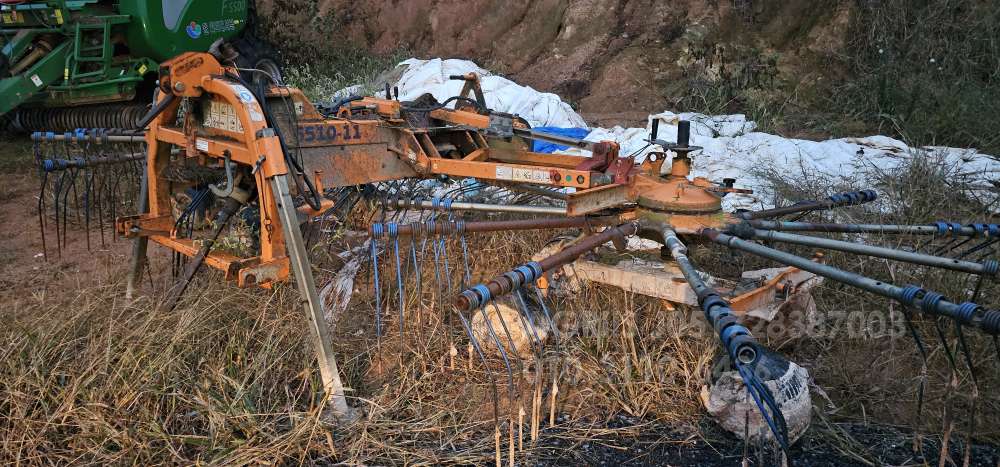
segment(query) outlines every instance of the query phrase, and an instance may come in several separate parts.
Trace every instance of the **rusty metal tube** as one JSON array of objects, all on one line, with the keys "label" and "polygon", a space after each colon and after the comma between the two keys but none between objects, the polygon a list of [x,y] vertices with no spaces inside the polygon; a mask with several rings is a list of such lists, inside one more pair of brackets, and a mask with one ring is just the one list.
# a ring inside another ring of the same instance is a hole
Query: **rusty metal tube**
[{"label": "rusty metal tube", "polygon": [[563,250],[539,261],[543,271],[546,272],[572,262],[585,253],[616,238],[624,238],[636,234],[638,230],[638,224],[634,223],[628,223],[607,229],[599,234],[591,235],[584,238],[578,242]]},{"label": "rusty metal tube", "polygon": [[[939,227],[932,225],[911,225],[875,224],[819,223],[757,220],[751,220],[746,222],[753,228],[776,231],[803,232],[850,233],[904,234],[913,235],[941,235]],[[952,229],[945,233],[955,235],[970,236],[979,235],[972,226],[962,226],[959,230]]]},{"label": "rusty metal tube", "polygon": [[588,236],[567,248],[537,262],[532,262],[502,274],[485,284],[481,284],[462,292],[455,300],[456,307],[462,311],[469,311],[474,309],[494,298],[506,295],[524,284],[532,282],[546,272],[558,268],[575,260],[585,253],[616,238],[622,238],[636,234],[639,227],[637,223],[628,223],[611,227],[600,233]]}]

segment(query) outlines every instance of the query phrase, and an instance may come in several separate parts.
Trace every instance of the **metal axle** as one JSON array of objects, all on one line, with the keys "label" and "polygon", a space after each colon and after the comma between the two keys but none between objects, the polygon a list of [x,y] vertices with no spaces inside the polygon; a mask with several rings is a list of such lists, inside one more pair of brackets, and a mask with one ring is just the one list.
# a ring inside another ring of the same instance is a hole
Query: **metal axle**
[{"label": "metal axle", "polygon": [[938,294],[920,289],[914,286],[901,287],[827,265],[815,262],[806,258],[771,248],[710,229],[703,232],[705,236],[716,243],[801,269],[869,292],[881,296],[892,299],[921,310],[928,314],[948,316],[964,324],[979,327],[986,333],[995,335],[1000,332],[1000,311],[988,310],[969,302],[959,304],[948,301]]},{"label": "metal axle", "polygon": [[753,237],[762,240],[795,244],[883,258],[927,266],[982,275],[995,276],[1000,268],[1000,263],[994,260],[990,260],[980,263],[960,260],[943,257],[857,243],[771,231],[761,230],[753,230]]},{"label": "metal axle", "polygon": [[[448,235],[465,232],[517,231],[582,227],[599,227],[619,224],[623,220],[615,216],[607,216],[603,217],[570,217],[473,222],[451,221],[427,221],[422,223],[398,224],[395,231],[398,236],[423,235]],[[374,226],[368,230],[372,235]]]}]

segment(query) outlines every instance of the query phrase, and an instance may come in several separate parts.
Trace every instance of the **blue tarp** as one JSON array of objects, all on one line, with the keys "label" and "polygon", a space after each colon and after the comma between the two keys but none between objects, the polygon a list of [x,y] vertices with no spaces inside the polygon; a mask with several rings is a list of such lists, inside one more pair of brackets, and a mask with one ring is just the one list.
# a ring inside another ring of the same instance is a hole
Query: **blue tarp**
[{"label": "blue tarp", "polygon": [[[531,130],[539,132],[568,137],[582,139],[586,137],[591,131],[586,128],[576,128],[572,127],[568,128],[558,127],[536,127]],[[542,153],[552,153],[559,150],[563,150],[568,148],[568,146],[561,145],[544,141],[535,140],[533,143],[532,151]]]}]

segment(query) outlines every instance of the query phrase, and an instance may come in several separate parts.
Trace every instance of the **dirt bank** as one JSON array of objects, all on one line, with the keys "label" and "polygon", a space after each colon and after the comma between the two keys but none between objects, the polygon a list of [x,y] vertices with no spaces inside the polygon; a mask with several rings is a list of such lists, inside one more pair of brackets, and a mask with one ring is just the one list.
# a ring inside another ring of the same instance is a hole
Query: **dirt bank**
[{"label": "dirt bank", "polygon": [[695,0],[667,2],[615,0],[457,1],[425,0],[352,2],[344,0],[259,0],[258,6],[265,29],[287,50],[286,44],[301,45],[298,49],[314,50],[348,44],[378,53],[404,49],[415,55],[469,58],[537,89],[555,92],[571,102],[594,124],[627,124],[644,118],[647,113],[678,104],[678,96],[689,95],[690,88],[703,81],[723,81],[745,86],[776,79],[807,83],[839,72],[831,59],[843,50],[853,3],[841,0],[812,1],[808,0]]}]

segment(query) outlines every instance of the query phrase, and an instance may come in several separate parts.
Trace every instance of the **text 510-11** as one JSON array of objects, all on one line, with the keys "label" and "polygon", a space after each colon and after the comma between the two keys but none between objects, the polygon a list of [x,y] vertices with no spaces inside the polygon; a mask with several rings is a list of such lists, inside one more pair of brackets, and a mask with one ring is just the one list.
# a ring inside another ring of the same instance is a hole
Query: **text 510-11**
[{"label": "text 510-11", "polygon": [[362,137],[360,125],[347,123],[345,124],[329,124],[303,125],[298,128],[298,139],[301,144],[334,144],[360,140]]}]

